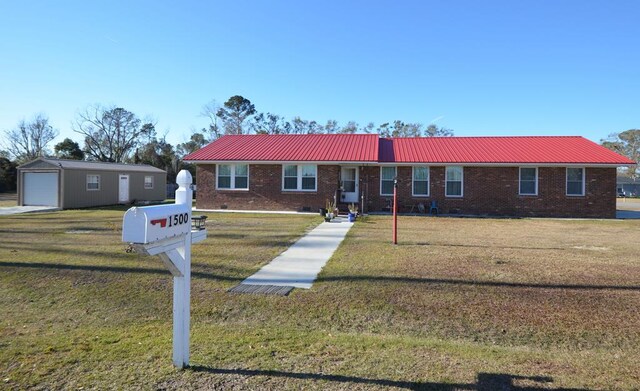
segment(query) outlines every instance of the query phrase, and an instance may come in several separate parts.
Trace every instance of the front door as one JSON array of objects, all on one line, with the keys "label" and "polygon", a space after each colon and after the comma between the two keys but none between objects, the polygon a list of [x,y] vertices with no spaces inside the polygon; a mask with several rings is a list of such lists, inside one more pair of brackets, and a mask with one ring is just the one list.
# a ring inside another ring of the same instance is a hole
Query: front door
[{"label": "front door", "polygon": [[341,201],[345,203],[355,203],[359,202],[358,197],[359,190],[358,179],[358,167],[341,167],[341,174],[342,194]]},{"label": "front door", "polygon": [[129,175],[125,175],[121,174],[119,176],[119,203],[128,203],[129,201]]}]

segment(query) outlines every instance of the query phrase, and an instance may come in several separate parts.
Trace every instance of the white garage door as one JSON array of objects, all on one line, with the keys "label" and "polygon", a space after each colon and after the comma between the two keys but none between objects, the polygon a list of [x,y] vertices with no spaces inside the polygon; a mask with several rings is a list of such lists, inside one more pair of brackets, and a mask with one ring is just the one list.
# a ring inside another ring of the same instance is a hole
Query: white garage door
[{"label": "white garage door", "polygon": [[23,198],[23,205],[42,206],[58,206],[58,173],[24,173]]}]

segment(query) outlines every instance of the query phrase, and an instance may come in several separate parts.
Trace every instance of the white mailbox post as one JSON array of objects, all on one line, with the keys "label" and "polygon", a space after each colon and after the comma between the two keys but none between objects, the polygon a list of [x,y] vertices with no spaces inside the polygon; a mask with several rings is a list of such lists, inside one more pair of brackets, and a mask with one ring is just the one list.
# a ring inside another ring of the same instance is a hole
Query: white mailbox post
[{"label": "white mailbox post", "polygon": [[205,239],[207,235],[206,230],[191,231],[192,201],[192,176],[187,170],[181,170],[177,177],[178,188],[175,197],[175,204],[143,207],[133,207],[126,212],[123,218],[122,240],[131,244],[138,253],[149,255],[158,255],[174,277],[173,310],[173,364],[179,368],[183,368],[189,364],[190,295],[191,255],[191,244],[199,242]]}]

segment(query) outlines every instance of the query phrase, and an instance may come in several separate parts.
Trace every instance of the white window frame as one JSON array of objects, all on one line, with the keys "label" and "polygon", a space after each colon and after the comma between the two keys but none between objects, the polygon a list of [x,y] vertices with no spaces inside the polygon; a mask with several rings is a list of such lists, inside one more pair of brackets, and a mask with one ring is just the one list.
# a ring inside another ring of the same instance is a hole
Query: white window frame
[{"label": "white window frame", "polygon": [[[422,166],[412,166],[412,196],[415,197],[429,197],[430,195],[430,167],[428,166],[424,166],[420,165]],[[426,181],[427,183],[427,190],[426,194],[416,194],[415,191],[415,169],[417,168],[425,168],[427,171]]]},{"label": "white window frame", "polygon": [[[538,194],[538,167],[519,167],[519,195],[524,196],[537,196]],[[522,177],[521,173],[522,169],[533,169],[531,168],[535,169],[535,188],[534,193],[523,193],[522,190],[521,186],[522,182]]]},{"label": "white window frame", "polygon": [[[585,196],[586,192],[586,168],[584,167],[567,167],[566,169],[565,186],[565,192],[566,196],[573,197],[580,197]],[[581,194],[569,194],[568,191],[568,183],[569,185],[568,177],[568,173],[570,169],[581,169],[582,175],[582,181]]]},{"label": "white window frame", "polygon": [[[153,189],[154,187],[154,176],[152,175],[147,175],[145,176],[144,177],[144,189],[148,190],[149,189]],[[150,185],[148,188],[147,183],[147,178],[150,178]]]},{"label": "white window frame", "polygon": [[[233,191],[248,191],[249,189],[250,169],[249,164],[216,164],[216,190]],[[238,188],[235,186],[236,176],[235,172],[238,165],[247,165],[247,188]],[[230,187],[223,188],[219,187],[219,180],[220,166],[230,166]]]},{"label": "white window frame", "polygon": [[[286,192],[317,192],[318,182],[318,165],[314,164],[282,164],[281,185],[281,191]],[[309,166],[314,167],[315,172],[314,181],[314,189],[302,189],[302,166]],[[296,172],[297,176],[296,189],[285,189],[285,166],[296,166]]]},{"label": "white window frame", "polygon": [[[98,174],[87,174],[86,177],[86,190],[89,191],[100,191],[101,189],[101,176]],[[89,188],[89,183],[97,183],[97,188]],[[96,182],[91,182],[89,181],[90,177],[94,177],[98,179],[97,180]]]},{"label": "white window frame", "polygon": [[[464,195],[464,166],[446,166],[445,169],[445,195],[446,197],[455,198],[462,198]],[[461,177],[460,182],[461,184],[460,195],[454,194],[456,195],[452,195],[448,194],[447,189],[448,191],[448,187],[447,185],[449,181],[448,176],[448,168],[460,168],[461,172]]]},{"label": "white window frame", "polygon": [[[397,178],[397,166],[381,166],[380,169],[380,195],[383,196],[392,196],[393,194],[393,192],[389,194],[383,193],[382,191],[383,187],[382,185],[383,179],[382,170],[385,168],[393,168],[394,170],[394,174],[393,178]],[[385,180],[388,181],[389,181],[389,179]]]}]

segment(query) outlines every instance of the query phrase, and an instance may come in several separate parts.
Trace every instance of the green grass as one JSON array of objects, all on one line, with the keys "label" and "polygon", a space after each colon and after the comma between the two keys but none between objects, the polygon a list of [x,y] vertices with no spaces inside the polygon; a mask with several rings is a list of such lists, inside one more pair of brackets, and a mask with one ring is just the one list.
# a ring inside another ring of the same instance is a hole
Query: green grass
[{"label": "green grass", "polygon": [[637,359],[640,353],[640,264],[637,241],[640,221],[509,220],[400,217],[399,246],[390,245],[390,218],[382,216],[364,218],[354,226],[311,290],[294,290],[288,298],[230,294],[225,292],[273,258],[321,220],[316,216],[209,214],[209,239],[193,247],[191,370],[178,371],[171,367],[172,280],[158,259],[125,253],[119,230],[123,208],[0,217],[0,304],[4,313],[0,321],[0,388],[196,389],[201,388],[242,389],[493,389],[506,382],[527,388],[636,389],[640,387]]}]

